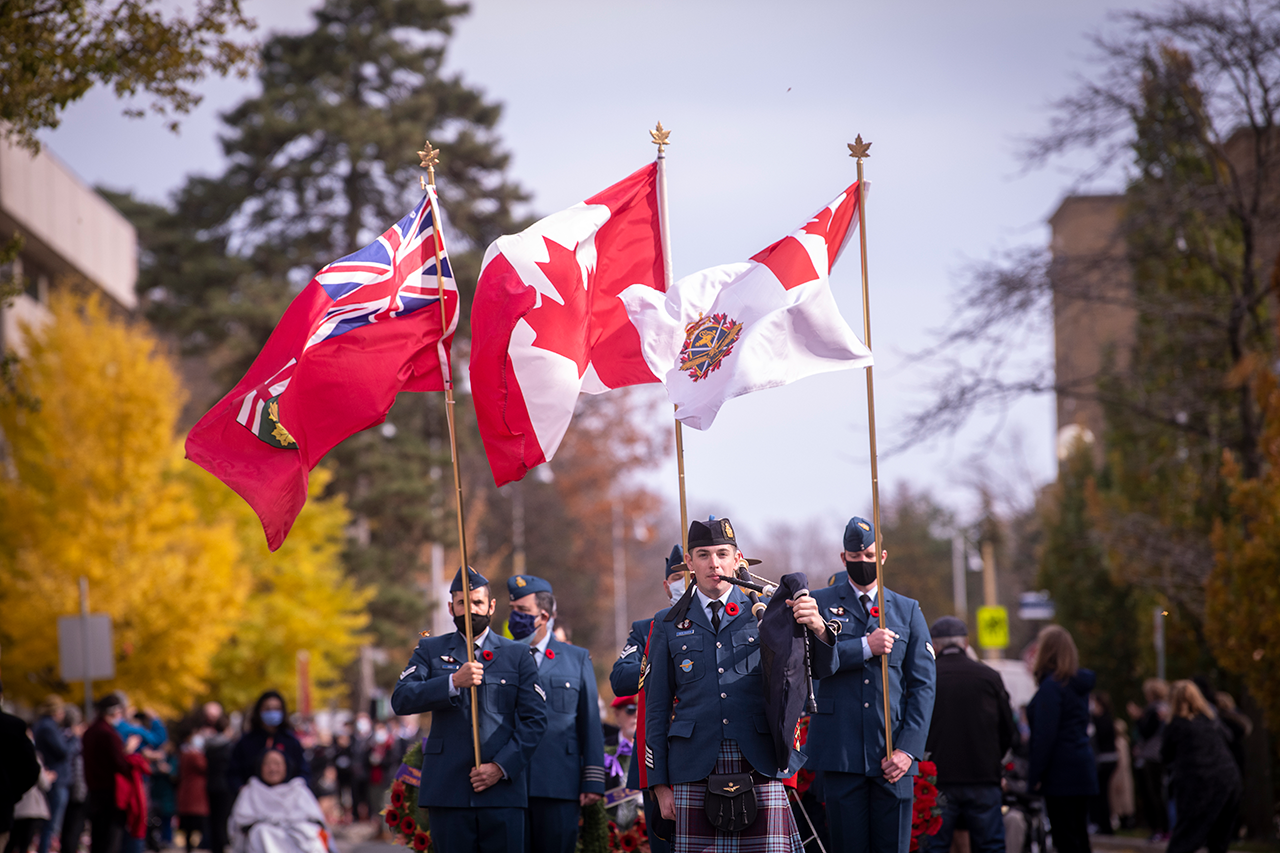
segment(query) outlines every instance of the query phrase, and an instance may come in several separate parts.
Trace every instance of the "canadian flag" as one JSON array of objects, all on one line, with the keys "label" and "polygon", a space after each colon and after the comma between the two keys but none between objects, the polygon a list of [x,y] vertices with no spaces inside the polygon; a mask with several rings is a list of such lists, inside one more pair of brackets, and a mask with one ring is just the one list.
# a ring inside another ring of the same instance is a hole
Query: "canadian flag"
[{"label": "canadian flag", "polygon": [[500,237],[486,251],[471,312],[472,344],[469,373],[479,429],[497,486],[520,479],[532,468],[552,458],[566,432],[580,392],[597,393],[629,385],[661,381],[642,354],[640,337],[618,296],[625,290],[649,290],[660,296],[665,289],[656,192],[656,164],[650,164],[586,201],[543,219],[518,234]]},{"label": "canadian flag", "polygon": [[663,380],[680,421],[698,429],[709,429],[723,403],[740,395],[785,384],[818,373],[872,365],[872,356],[841,316],[830,289],[829,274],[856,222],[859,188],[856,182],[810,219],[804,226],[753,256],[748,262],[717,266],[682,278],[665,294],[646,287],[629,287],[621,297],[643,343],[644,356],[653,372]]}]

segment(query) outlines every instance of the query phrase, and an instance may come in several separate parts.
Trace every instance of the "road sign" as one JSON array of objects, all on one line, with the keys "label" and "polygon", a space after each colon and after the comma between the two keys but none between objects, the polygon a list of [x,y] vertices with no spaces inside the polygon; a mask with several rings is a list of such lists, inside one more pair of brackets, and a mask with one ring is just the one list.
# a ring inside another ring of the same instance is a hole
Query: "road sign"
[{"label": "road sign", "polygon": [[978,638],[978,645],[983,648],[990,649],[1003,649],[1009,646],[1009,629],[1007,608],[1000,606],[984,606],[977,609]]},{"label": "road sign", "polygon": [[[64,616],[58,618],[58,631],[60,670],[61,679],[68,683],[89,680],[108,680],[115,677],[111,616],[103,614],[94,614],[85,616]],[[87,672],[85,667],[86,652],[88,659]],[[84,631],[86,624],[88,629],[87,639]]]},{"label": "road sign", "polygon": [[1048,590],[1025,592],[1019,595],[1019,618],[1025,621],[1047,621],[1055,618],[1056,610]]}]

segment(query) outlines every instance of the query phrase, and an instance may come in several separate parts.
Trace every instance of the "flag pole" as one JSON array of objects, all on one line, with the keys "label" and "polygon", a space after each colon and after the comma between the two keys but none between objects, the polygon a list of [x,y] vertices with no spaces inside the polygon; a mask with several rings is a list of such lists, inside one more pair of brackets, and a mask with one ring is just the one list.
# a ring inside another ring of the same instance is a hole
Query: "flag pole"
[{"label": "flag pole", "polygon": [[[464,628],[468,663],[475,663],[475,654],[470,592],[469,567],[466,544],[463,495],[457,446],[452,371],[450,360],[444,347],[444,341],[449,325],[445,299],[445,291],[441,260],[441,223],[433,192],[428,196],[432,209],[433,231],[432,240],[442,327],[440,349],[441,366],[446,398],[446,411],[455,490],[456,515],[462,568],[460,572],[464,604]],[[474,760],[476,768],[481,765],[477,693],[476,685],[469,687],[470,697]],[[435,184],[434,166],[439,162],[439,151],[425,141],[423,150],[418,152],[422,166],[428,170],[428,179],[423,185],[424,191],[429,185],[434,192]]]},{"label": "flag pole", "polygon": [[[659,120],[655,129],[649,131],[653,142],[658,146],[657,171],[660,237],[661,241],[664,277],[664,290],[669,290],[673,283],[673,268],[669,236],[665,150],[669,142],[670,131],[665,129]],[[684,580],[687,588],[691,582],[690,571],[688,565],[688,520],[682,427],[682,423],[676,418],[674,424],[676,455],[677,459],[682,552],[685,560]]]},{"label": "flag pole", "polygon": [[[885,629],[884,580],[881,541],[881,525],[878,489],[878,475],[873,376],[873,368],[869,364],[866,371],[872,496],[872,509],[875,541],[874,550],[876,567],[879,629]],[[859,198],[858,205],[864,328],[864,343],[868,350],[872,349],[865,208],[867,196],[863,174],[863,159],[869,156],[870,142],[864,143],[859,133],[854,143],[847,144],[851,155],[856,161]],[[886,748],[886,757],[891,758],[894,751],[890,710],[890,693],[887,664],[882,661],[881,669]]]}]

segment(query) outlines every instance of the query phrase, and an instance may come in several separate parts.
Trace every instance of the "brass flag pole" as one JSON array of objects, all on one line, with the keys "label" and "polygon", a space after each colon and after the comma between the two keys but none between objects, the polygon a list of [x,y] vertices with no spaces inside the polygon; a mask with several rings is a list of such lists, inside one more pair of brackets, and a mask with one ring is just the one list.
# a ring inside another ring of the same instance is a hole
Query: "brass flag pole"
[{"label": "brass flag pole", "polygon": [[[878,477],[873,375],[873,367],[869,364],[866,369],[871,474],[872,508],[875,541],[874,546],[876,568],[879,629],[885,629],[884,580],[881,541],[881,525],[878,489]],[[864,345],[872,350],[865,207],[867,195],[863,172],[863,159],[869,157],[870,142],[864,142],[859,133],[853,143],[848,143],[848,148],[857,165],[859,231],[863,305]],[[882,662],[881,668],[886,749],[886,757],[892,759],[893,745],[887,660]]]},{"label": "brass flag pole", "polygon": [[[653,143],[658,146],[657,169],[660,238],[662,245],[664,280],[664,288],[669,290],[673,283],[673,268],[669,236],[665,150],[669,142],[670,131],[665,129],[659,120],[655,129],[649,131]],[[674,423],[676,453],[678,472],[679,500],[681,520],[681,541],[685,564],[684,580],[687,588],[692,584],[688,563],[688,519],[682,429],[682,423],[675,418]]]},{"label": "brass flag pole", "polygon": [[[441,219],[436,204],[434,167],[439,161],[439,151],[424,140],[424,149],[418,152],[422,167],[428,170],[428,178],[423,188],[431,187],[428,196],[432,209],[433,231],[432,239],[442,326],[440,348],[440,358],[446,398],[446,411],[456,497],[456,512],[461,562],[461,575],[464,606],[464,631],[466,642],[468,663],[475,663],[475,653],[472,620],[469,575],[469,564],[466,545],[463,496],[456,433],[452,372],[451,363],[444,346],[444,338],[449,325],[445,299],[445,290],[441,259]],[[476,685],[469,687],[475,767],[481,765],[477,693]]]}]

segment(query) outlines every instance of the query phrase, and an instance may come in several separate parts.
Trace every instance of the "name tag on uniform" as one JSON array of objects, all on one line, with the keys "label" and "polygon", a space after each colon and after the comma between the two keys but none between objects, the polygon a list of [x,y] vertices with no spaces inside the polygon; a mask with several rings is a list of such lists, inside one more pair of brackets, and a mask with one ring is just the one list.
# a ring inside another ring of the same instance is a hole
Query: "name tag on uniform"
[{"label": "name tag on uniform", "polygon": [[683,636],[692,635],[696,632],[692,629],[688,629],[690,630],[678,631],[674,635],[678,637]]}]

